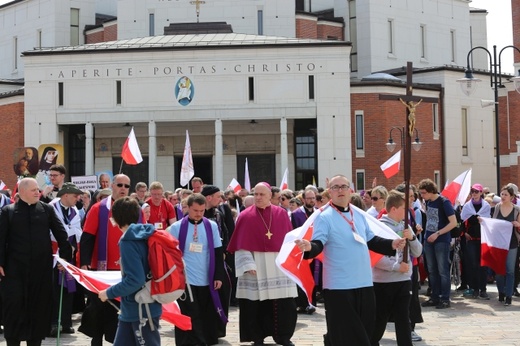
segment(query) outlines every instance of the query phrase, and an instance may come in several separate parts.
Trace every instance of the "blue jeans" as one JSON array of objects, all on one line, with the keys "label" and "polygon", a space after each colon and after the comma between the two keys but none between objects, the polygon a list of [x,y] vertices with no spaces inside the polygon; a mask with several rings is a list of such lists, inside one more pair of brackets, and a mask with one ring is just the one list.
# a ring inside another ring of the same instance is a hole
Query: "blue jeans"
[{"label": "blue jeans", "polygon": [[432,290],[431,299],[434,301],[450,301],[450,295],[451,284],[450,275],[450,244],[446,242],[438,242],[430,243],[425,240],[424,247],[424,252],[426,257],[428,270],[428,279],[430,282],[430,286]]},{"label": "blue jeans", "polygon": [[514,281],[515,265],[517,254],[517,248],[513,249],[509,249],[506,261],[506,275],[496,275],[496,282],[499,293],[505,294],[506,297],[512,297],[513,291]]},{"label": "blue jeans", "polygon": [[149,322],[147,321],[145,325],[139,331],[139,322],[127,322],[119,321],[113,346],[129,346],[133,345],[140,346],[161,346],[159,330],[159,318],[154,318],[152,319],[155,330],[151,331]]}]

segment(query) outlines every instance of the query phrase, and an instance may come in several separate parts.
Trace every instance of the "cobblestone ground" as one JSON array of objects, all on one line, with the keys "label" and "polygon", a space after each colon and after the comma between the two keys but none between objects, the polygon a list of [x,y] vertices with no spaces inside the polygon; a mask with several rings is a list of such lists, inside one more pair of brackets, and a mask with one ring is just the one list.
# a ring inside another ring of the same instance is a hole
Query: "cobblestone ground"
[{"label": "cobblestone ground", "polygon": [[[491,299],[487,301],[464,298],[452,290],[452,303],[449,309],[439,310],[432,308],[423,308],[423,315],[425,322],[417,325],[416,332],[423,337],[423,341],[415,342],[415,346],[501,345],[499,346],[520,345],[520,339],[518,335],[520,316],[520,298],[514,298],[511,306],[505,307],[498,302],[496,288],[494,284],[487,287]],[[296,331],[292,340],[297,346],[314,346],[323,345],[322,336],[326,331],[323,305],[319,305],[315,315],[299,315]],[[220,341],[220,345],[249,345],[249,343],[239,343],[238,330],[238,308],[231,308],[228,327],[228,335]],[[70,346],[90,346],[90,339],[77,331],[74,335],[63,335],[59,345]],[[173,326],[162,321],[161,330],[162,346],[175,346]],[[396,345],[395,336],[392,323],[389,325],[380,346]],[[44,340],[43,345],[49,346],[57,344],[56,339],[48,338]],[[74,326],[77,330],[80,319],[80,315],[74,315]],[[265,340],[267,345],[275,345],[271,337]],[[4,338],[0,334],[0,344],[5,345]],[[421,297],[422,301],[426,299],[425,295]]]}]

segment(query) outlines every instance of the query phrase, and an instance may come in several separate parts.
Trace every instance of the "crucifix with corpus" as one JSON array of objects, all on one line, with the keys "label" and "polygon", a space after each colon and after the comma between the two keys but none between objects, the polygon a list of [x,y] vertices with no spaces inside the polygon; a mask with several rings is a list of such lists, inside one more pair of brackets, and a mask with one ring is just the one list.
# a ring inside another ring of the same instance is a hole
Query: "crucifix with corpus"
[{"label": "crucifix with corpus", "polygon": [[[406,95],[379,94],[379,100],[386,100],[399,101],[406,106],[406,124],[404,132],[405,141],[403,150],[404,154],[404,169],[405,191],[405,228],[408,228],[409,222],[409,197],[411,170],[411,141],[416,124],[416,107],[423,102],[432,103],[438,103],[438,98],[413,96],[413,69],[412,62],[407,62],[406,75]],[[404,248],[403,261],[408,262],[408,244]]]},{"label": "crucifix with corpus", "polygon": [[193,0],[195,1],[190,1],[190,5],[191,4],[196,6],[196,9],[197,23],[199,23],[200,7],[201,4],[205,4],[205,1],[197,0]]}]

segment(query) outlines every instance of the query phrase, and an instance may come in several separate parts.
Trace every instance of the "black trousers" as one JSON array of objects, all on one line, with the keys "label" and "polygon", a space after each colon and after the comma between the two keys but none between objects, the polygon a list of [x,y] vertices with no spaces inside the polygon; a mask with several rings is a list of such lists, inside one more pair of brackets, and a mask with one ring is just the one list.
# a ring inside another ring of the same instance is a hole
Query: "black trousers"
[{"label": "black trousers", "polygon": [[363,288],[344,290],[337,290],[323,289],[323,295],[325,304],[326,314],[327,333],[326,338],[329,346],[370,346],[370,335],[372,335],[375,321],[375,313],[376,309],[374,291],[373,287],[365,287]]},{"label": "black trousers", "polygon": [[272,336],[274,340],[277,344],[286,344],[292,337],[295,330],[297,319],[296,306],[294,297],[281,299],[258,301],[254,301],[246,299],[239,299],[239,305],[240,311],[239,318],[240,340],[242,342],[263,340],[266,336]]},{"label": "black trousers", "polygon": [[374,289],[376,300],[376,318],[374,330],[371,339],[371,346],[377,346],[383,335],[390,317],[393,316],[397,341],[397,345],[402,346],[412,346],[411,333],[409,314],[409,309],[412,287],[411,280],[387,283],[374,283]]},{"label": "black trousers", "polygon": [[487,283],[487,267],[483,267],[480,265],[481,253],[481,240],[479,239],[477,240],[472,240],[466,241],[465,260],[465,269],[467,282],[470,288],[474,290],[478,293],[479,290],[485,292]]}]

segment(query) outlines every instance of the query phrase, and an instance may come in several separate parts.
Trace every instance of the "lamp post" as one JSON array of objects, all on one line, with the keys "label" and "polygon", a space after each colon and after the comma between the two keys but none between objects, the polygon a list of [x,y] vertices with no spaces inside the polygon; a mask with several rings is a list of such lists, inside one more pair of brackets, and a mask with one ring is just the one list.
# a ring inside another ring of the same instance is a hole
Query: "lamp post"
[{"label": "lamp post", "polygon": [[[501,187],[500,178],[500,167],[499,118],[499,106],[498,89],[505,86],[502,84],[501,61],[501,56],[503,51],[507,48],[512,48],[516,50],[520,53],[520,49],[511,45],[502,48],[498,54],[498,61],[497,58],[497,46],[494,44],[492,54],[487,48],[480,46],[475,47],[470,50],[467,55],[467,66],[464,78],[458,79],[457,82],[459,82],[463,93],[469,96],[474,92],[480,79],[473,76],[473,71],[470,62],[470,58],[473,52],[478,49],[483,50],[488,54],[490,63],[490,83],[491,87],[494,91],[495,121],[495,136],[496,158],[496,175],[497,191],[499,191]],[[515,77],[511,79],[514,83],[516,91],[520,93],[520,77]]]}]

